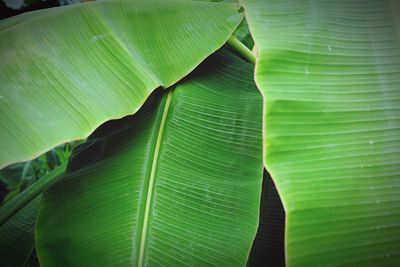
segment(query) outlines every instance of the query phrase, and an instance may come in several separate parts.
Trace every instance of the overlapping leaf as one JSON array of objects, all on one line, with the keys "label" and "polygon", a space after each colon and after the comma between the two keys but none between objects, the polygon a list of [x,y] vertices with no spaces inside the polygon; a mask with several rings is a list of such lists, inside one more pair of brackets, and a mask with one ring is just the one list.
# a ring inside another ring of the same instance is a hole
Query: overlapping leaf
[{"label": "overlapping leaf", "polygon": [[89,138],[88,143],[75,153],[70,163],[67,177],[53,186],[44,194],[37,229],[37,249],[42,266],[244,266],[256,231],[262,178],[261,141],[261,97],[253,82],[251,65],[228,53],[219,53],[174,88],[166,92],[156,92],[139,112],[133,116],[103,125]]},{"label": "overlapping leaf", "polygon": [[222,46],[243,18],[237,4],[172,0],[141,0],[137,1],[121,0],[106,0],[36,11],[5,20],[0,23],[0,118],[0,167],[18,161],[30,159],[63,142],[86,137],[99,125],[105,121],[114,118],[119,118],[137,111],[152,91],[159,86],[168,87],[186,75],[206,57]]},{"label": "overlapping leaf", "polygon": [[288,266],[400,266],[400,261],[400,58],[400,43],[399,32],[395,22],[398,18],[392,5],[395,1],[372,0],[320,1],[294,1],[288,2],[276,0],[242,0],[253,37],[260,53],[256,66],[256,82],[264,97],[264,141],[265,163],[276,183],[287,213],[286,248]]},{"label": "overlapping leaf", "polygon": [[39,208],[40,196],[38,196],[31,201],[12,217],[3,224],[0,225],[0,261],[3,266],[14,267],[21,267],[25,265],[34,248],[34,229]]}]

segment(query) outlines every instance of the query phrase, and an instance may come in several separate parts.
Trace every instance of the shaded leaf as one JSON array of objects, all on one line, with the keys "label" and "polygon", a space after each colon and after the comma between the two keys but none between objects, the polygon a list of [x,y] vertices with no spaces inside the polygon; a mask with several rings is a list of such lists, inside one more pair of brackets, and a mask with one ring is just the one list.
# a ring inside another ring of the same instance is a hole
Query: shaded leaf
[{"label": "shaded leaf", "polygon": [[251,50],[253,49],[254,43],[251,34],[249,30],[248,24],[246,20],[247,19],[243,19],[241,23],[240,23],[238,27],[233,34],[234,36],[248,48]]},{"label": "shaded leaf", "polygon": [[39,207],[40,199],[40,195],[30,202],[10,219],[0,226],[0,261],[2,266],[12,267],[16,266],[24,266],[32,252],[34,247],[34,230]]},{"label": "shaded leaf", "polygon": [[262,178],[261,143],[261,97],[252,80],[252,66],[231,54],[225,52],[208,60],[174,89],[164,92],[157,91],[139,112],[133,116],[107,123],[94,132],[87,142],[75,152],[70,163],[67,177],[47,190],[42,203],[37,230],[37,250],[42,266],[112,266],[244,266],[256,231]]}]

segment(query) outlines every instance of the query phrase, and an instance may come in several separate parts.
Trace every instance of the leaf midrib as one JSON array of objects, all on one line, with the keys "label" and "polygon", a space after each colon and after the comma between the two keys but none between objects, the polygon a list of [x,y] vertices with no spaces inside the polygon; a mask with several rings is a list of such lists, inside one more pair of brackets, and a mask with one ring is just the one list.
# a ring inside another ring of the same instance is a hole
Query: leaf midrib
[{"label": "leaf midrib", "polygon": [[144,250],[146,245],[148,224],[149,224],[149,217],[153,196],[153,190],[155,178],[155,174],[157,169],[159,154],[164,131],[167,118],[173,93],[173,89],[171,88],[168,93],[163,112],[158,132],[151,166],[151,170],[150,174],[149,181],[145,203],[145,208],[142,227],[141,236],[139,247],[139,253],[137,265],[138,267],[142,267],[144,262]]}]

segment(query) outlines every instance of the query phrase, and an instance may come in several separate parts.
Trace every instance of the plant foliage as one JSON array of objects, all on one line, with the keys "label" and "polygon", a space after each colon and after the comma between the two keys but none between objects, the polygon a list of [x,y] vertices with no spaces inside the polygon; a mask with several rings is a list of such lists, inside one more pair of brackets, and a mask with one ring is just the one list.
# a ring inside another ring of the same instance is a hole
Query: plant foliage
[{"label": "plant foliage", "polygon": [[[400,4],[389,0],[303,0],[287,2],[278,0],[203,1],[181,0],[104,0],[27,13],[0,22],[0,117],[0,166],[31,159],[61,143],[90,136],[85,143],[74,150],[64,175],[64,164],[0,207],[0,236],[15,230],[23,222],[31,230],[7,235],[0,247],[0,257],[18,255],[18,259],[7,261],[9,265],[21,266],[32,250],[33,230],[35,226],[37,250],[41,266],[255,266],[272,263],[291,266],[400,266],[400,74]],[[269,171],[275,184],[265,184],[260,228],[253,244],[257,228],[263,167]],[[285,218],[284,260],[282,248],[283,229],[273,225],[274,220],[281,226]],[[40,203],[38,223],[34,226],[40,193],[46,188]],[[280,231],[272,240],[267,227]],[[278,205],[278,192],[284,206]],[[219,49],[226,43],[229,49]]]}]

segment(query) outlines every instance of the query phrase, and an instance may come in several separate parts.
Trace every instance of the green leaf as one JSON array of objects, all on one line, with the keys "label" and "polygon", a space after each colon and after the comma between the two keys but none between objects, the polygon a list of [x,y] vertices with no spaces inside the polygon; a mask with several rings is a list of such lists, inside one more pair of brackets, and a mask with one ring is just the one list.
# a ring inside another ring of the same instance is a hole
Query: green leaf
[{"label": "green leaf", "polygon": [[[39,204],[41,197],[41,193],[51,184],[58,180],[65,171],[66,164],[63,164],[49,173],[46,174],[20,194],[17,195],[0,206],[0,262],[5,266],[25,266],[26,263],[33,250],[34,244],[34,231],[39,208]],[[26,164],[36,164],[31,161]]]},{"label": "green leaf", "polygon": [[40,195],[31,201],[12,217],[0,226],[0,261],[3,266],[13,267],[24,266],[32,252],[34,247],[34,230],[37,216],[39,209]]},{"label": "green leaf", "polygon": [[233,35],[249,49],[253,49],[254,43],[250,32],[248,26],[246,19],[243,19],[241,23],[240,23],[238,27],[233,34]]},{"label": "green leaf", "polygon": [[48,173],[47,173],[41,178],[37,181],[31,185],[26,190],[21,193],[17,195],[0,206],[0,224],[4,223],[17,213],[21,209],[35,198],[53,183],[60,179],[60,178],[65,172],[66,168],[66,164],[64,164],[59,166],[55,169]]},{"label": "green leaf", "polygon": [[114,118],[119,118],[137,111],[154,89],[160,86],[169,87],[193,70],[200,62],[223,45],[241,21],[243,16],[237,4],[223,2],[219,3],[196,2],[181,0],[143,0],[139,1],[121,0],[91,2],[36,11],[5,20],[0,23],[0,104],[0,150],[0,168],[8,164],[33,158],[61,143],[86,137],[101,123]]},{"label": "green leaf", "polygon": [[261,152],[261,114],[262,100],[252,80],[252,66],[231,54],[224,52],[212,57],[173,89],[166,92],[157,91],[136,115],[107,123],[94,132],[86,144],[75,151],[65,178],[52,186],[44,195],[37,226],[37,246],[39,259],[43,266],[199,266],[244,266],[258,225],[258,212],[263,170]]},{"label": "green leaf", "polygon": [[400,36],[393,20],[399,19],[389,1],[379,0],[328,0],[324,1],[310,0],[285,2],[278,0],[242,0],[250,28],[259,51],[255,72],[257,84],[264,97],[264,161],[276,184],[287,214],[286,237],[286,257],[288,266],[400,266],[400,77]]}]

